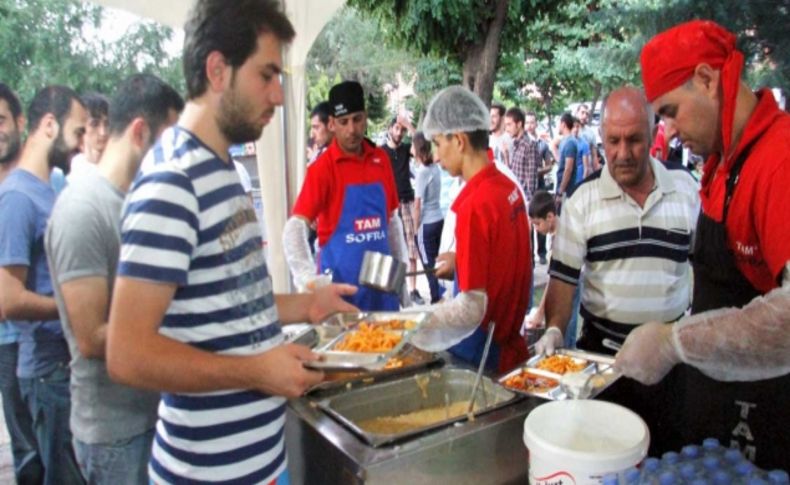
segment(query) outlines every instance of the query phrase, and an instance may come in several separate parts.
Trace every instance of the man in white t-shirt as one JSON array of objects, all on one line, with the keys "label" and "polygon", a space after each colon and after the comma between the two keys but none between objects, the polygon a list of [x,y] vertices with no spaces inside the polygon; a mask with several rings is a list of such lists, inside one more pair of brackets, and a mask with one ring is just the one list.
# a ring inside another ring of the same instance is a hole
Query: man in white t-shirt
[{"label": "man in white t-shirt", "polygon": [[509,165],[509,155],[512,151],[513,141],[509,134],[504,130],[504,121],[506,109],[503,105],[494,102],[490,109],[489,147],[493,152],[494,160],[500,164]]}]

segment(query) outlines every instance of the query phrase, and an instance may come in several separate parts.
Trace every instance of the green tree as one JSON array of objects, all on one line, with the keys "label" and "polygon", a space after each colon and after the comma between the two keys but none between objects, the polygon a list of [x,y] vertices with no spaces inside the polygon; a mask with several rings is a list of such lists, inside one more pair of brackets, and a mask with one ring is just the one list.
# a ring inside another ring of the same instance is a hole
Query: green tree
[{"label": "green tree", "polygon": [[183,92],[183,77],[180,73],[180,59],[170,57],[163,47],[172,35],[171,29],[151,22],[140,22],[130,28],[117,42],[109,44],[100,40],[90,39],[84,33],[89,29],[100,29],[104,9],[93,4],[74,0],[0,0],[0,74],[2,80],[17,90],[23,101],[29,100],[38,89],[49,84],[64,84],[81,93],[92,90],[110,94],[121,79],[135,72],[149,72],[157,75]]},{"label": "green tree", "polygon": [[525,35],[524,23],[537,14],[555,9],[561,3],[556,0],[350,0],[349,4],[373,15],[391,42],[395,45],[421,53],[449,59],[461,66],[463,84],[476,93],[487,103],[491,102],[501,52],[508,52],[527,44],[530,39]]}]

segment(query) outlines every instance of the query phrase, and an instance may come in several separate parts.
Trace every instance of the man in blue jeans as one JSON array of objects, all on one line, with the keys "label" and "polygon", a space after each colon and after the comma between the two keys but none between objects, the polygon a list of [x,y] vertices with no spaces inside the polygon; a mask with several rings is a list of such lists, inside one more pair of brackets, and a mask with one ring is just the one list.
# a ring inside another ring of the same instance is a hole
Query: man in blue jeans
[{"label": "man in blue jeans", "polygon": [[73,179],[58,197],[47,228],[45,246],[63,329],[71,352],[71,382],[72,404],[70,422],[77,460],[84,477],[92,485],[139,485],[148,483],[147,467],[150,457],[160,393],[127,387],[111,381],[105,363],[108,313],[120,250],[120,223],[123,201],[144,156],[163,130],[174,123],[183,106],[183,100],[173,88],[154,76],[145,74],[135,74],[121,83],[111,100],[109,112],[109,138],[96,168]]},{"label": "man in blue jeans", "polygon": [[[19,330],[4,319],[0,319],[0,393],[2,397],[3,411],[6,425],[10,438],[15,471],[15,477],[18,484],[39,483],[44,472],[37,449],[30,413],[21,397],[16,372],[18,350]],[[26,123],[18,96],[5,84],[0,82],[0,184],[18,163],[21,141],[21,135],[24,131]]]},{"label": "man in blue jeans", "polygon": [[42,88],[34,97],[28,111],[30,133],[21,154],[18,167],[9,174],[0,186],[0,311],[20,331],[17,373],[21,395],[33,418],[33,426],[44,467],[44,484],[70,484],[83,482],[74,458],[69,427],[70,400],[69,381],[69,353],[61,328],[44,250],[44,232],[56,195],[50,185],[49,174],[54,167],[65,167],[77,149],[85,129],[87,113],[74,90],[60,86]]}]

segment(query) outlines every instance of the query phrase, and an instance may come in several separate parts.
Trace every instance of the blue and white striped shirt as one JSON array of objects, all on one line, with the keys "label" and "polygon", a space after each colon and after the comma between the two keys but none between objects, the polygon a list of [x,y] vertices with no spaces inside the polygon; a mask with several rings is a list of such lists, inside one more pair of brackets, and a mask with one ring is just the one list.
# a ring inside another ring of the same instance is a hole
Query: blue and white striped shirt
[{"label": "blue and white striped shirt", "polygon": [[[122,276],[176,284],[178,288],[160,327],[161,334],[204,350],[227,355],[250,355],[262,353],[284,342],[270,280],[261,249],[261,234],[254,210],[241,185],[233,164],[226,163],[192,134],[182,128],[175,127],[167,130],[146,157],[126,203],[122,224],[122,245],[118,274]],[[163,394],[149,472],[156,483],[203,482],[268,483],[286,469],[286,459],[283,435],[285,416],[285,399],[245,390],[194,394]]]}]

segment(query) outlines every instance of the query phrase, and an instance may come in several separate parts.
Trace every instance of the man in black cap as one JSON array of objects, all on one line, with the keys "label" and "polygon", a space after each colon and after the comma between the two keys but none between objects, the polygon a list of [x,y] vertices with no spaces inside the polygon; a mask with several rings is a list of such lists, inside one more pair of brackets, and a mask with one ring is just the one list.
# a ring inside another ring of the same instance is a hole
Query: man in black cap
[{"label": "man in black cap", "polygon": [[[357,283],[364,252],[368,250],[394,255],[398,260],[403,260],[405,246],[401,224],[396,212],[400,203],[388,155],[365,137],[367,122],[363,90],[358,82],[346,81],[332,87],[329,94],[330,114],[330,127],[335,136],[328,148],[308,169],[304,183],[290,218],[284,228],[284,246],[287,260],[297,286],[310,290],[329,279],[325,274],[330,274],[334,282]],[[361,288],[349,301],[363,310],[398,310],[398,296],[366,288]],[[308,228],[317,219],[319,249],[318,264],[312,258],[307,240]]]}]

